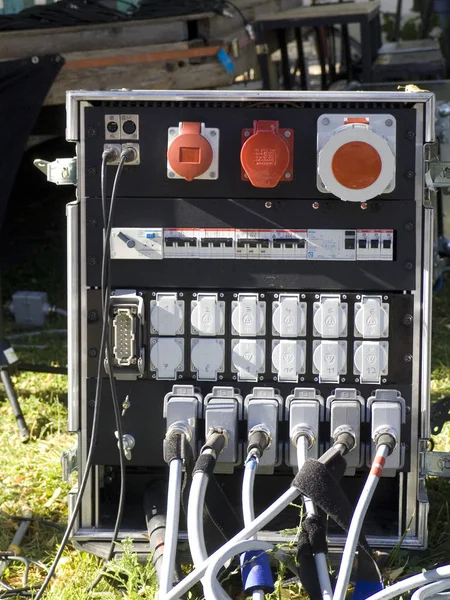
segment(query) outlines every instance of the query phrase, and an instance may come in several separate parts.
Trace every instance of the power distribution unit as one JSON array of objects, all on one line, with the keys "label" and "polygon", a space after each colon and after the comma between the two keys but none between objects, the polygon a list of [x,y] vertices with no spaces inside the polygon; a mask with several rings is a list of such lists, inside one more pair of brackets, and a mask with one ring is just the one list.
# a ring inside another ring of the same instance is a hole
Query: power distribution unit
[{"label": "power distribution unit", "polygon": [[[111,368],[122,412],[122,432],[127,436],[126,501],[119,538],[132,537],[139,553],[150,551],[142,500],[149,483],[168,480],[163,448],[170,397],[195,398],[198,405],[197,441],[192,440],[194,453],[200,447],[211,424],[209,403],[227,399],[237,436],[217,460],[216,477],[230,504],[239,511],[245,441],[254,413],[250,408],[254,399],[270,399],[275,439],[255,481],[255,512],[261,512],[289,486],[297,465],[289,437],[295,398],[307,398],[320,404],[317,422],[310,424],[317,440],[309,455],[314,459],[329,447],[334,432],[350,419],[357,445],[348,455],[343,489],[355,504],[373,460],[372,433],[377,420],[398,420],[400,442],[386,465],[365,523],[368,540],[376,547],[426,547],[428,500],[420,461],[429,437],[430,317],[433,240],[433,209],[425,183],[427,147],[434,142],[434,96],[428,93],[380,92],[167,92],[115,91],[111,92],[68,92],[67,139],[77,144],[77,200],[68,205],[69,293],[69,431],[78,434],[78,478],[84,471],[92,431],[99,360],[103,381],[93,464],[72,539],[86,550],[103,555],[111,539],[118,506],[120,483],[116,428],[108,373]],[[279,542],[292,540],[288,531],[298,526],[298,508],[286,509],[259,537]],[[115,193],[110,242],[110,270],[101,274],[105,238],[101,180],[108,202]],[[101,353],[103,280],[111,290],[108,319],[112,353],[106,357]],[[129,149],[129,158],[112,191],[121,151]],[[330,526],[330,542],[339,547],[345,538]],[[108,163],[102,167],[102,154],[113,149]],[[389,417],[392,405],[401,407],[399,414]],[[73,508],[78,492],[74,487],[70,503]],[[188,539],[182,524],[179,541]]]}]

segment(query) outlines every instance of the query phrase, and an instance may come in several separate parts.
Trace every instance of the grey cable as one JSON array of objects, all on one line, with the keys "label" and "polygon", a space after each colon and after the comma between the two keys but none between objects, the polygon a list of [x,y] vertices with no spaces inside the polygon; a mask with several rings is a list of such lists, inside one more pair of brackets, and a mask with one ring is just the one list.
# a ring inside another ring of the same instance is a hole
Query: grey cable
[{"label": "grey cable", "polygon": [[374,594],[365,600],[390,600],[412,590],[434,582],[443,578],[450,578],[450,564],[412,576]]},{"label": "grey cable", "polygon": [[179,524],[182,481],[182,459],[174,459],[170,462],[169,469],[169,478],[167,500],[166,529],[164,543],[164,551],[161,569],[161,573],[159,589],[159,596],[160,600],[164,599],[173,586],[173,582],[175,566]]},{"label": "grey cable", "polygon": [[450,580],[444,580],[442,581],[438,581],[427,585],[420,588],[412,595],[411,600],[425,600],[429,598],[438,597],[439,593],[450,589]]},{"label": "grey cable", "polygon": [[[332,600],[333,596],[333,590],[330,579],[327,561],[326,554],[322,552],[314,555],[314,556],[320,587],[323,600]],[[306,436],[300,435],[297,439],[297,455],[298,469],[300,470],[306,462],[308,455],[309,440]],[[316,508],[313,502],[308,497],[303,497],[307,515],[312,516],[317,514]]]},{"label": "grey cable", "polygon": [[247,527],[246,527],[237,534],[219,550],[213,554],[193,571],[190,573],[168,593],[164,600],[177,600],[184,594],[194,585],[203,578],[209,565],[217,558],[218,553],[234,547],[237,542],[247,540],[253,536],[285,509],[291,503],[299,496],[300,492],[296,487],[291,486],[270,506],[262,513]]},{"label": "grey cable", "polygon": [[205,498],[209,480],[208,475],[202,471],[197,471],[193,477],[189,497],[187,515],[187,529],[190,552],[195,567],[197,567],[207,559],[207,554],[204,536],[203,517]]},{"label": "grey cable", "polygon": [[345,600],[347,590],[358,542],[364,519],[377,486],[383,469],[385,458],[390,454],[390,449],[388,445],[382,444],[377,449],[369,475],[362,491],[353,515],[344,549],[334,595],[333,600]]},{"label": "grey cable", "polygon": [[258,540],[241,540],[226,544],[211,556],[203,581],[203,585],[205,600],[216,600],[222,597],[227,600],[232,600],[224,591],[217,578],[219,572],[225,563],[236,555],[244,552],[253,551],[264,551],[271,550],[273,546],[271,543]]},{"label": "grey cable", "polygon": [[[245,463],[244,473],[242,489],[242,502],[244,526],[249,526],[255,517],[254,506],[254,486],[257,470],[259,463],[259,457],[253,450],[249,454]],[[252,600],[264,600],[264,589],[255,589],[252,593]]]}]

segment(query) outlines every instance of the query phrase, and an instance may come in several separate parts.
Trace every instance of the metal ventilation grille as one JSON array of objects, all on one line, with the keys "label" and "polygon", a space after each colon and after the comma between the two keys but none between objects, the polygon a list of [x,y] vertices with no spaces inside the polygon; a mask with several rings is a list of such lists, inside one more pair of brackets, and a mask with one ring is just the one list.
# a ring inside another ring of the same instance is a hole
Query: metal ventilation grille
[{"label": "metal ventilation grille", "polygon": [[260,101],[253,99],[246,102],[241,101],[237,102],[216,100],[218,101],[113,101],[91,102],[93,106],[98,106],[112,108],[118,108],[141,107],[146,108],[150,107],[157,108],[175,108],[179,109],[186,108],[239,108],[265,109],[269,108],[274,109],[299,109],[342,110],[350,111],[361,110],[382,110],[409,109],[413,108],[414,103],[410,102],[401,103],[395,102],[308,102],[301,101],[279,102],[272,102]]}]

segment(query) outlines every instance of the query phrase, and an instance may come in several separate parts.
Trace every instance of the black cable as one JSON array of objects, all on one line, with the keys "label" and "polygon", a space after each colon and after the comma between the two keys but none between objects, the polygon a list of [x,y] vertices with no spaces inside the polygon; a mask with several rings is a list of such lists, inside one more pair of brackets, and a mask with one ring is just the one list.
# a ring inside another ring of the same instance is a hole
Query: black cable
[{"label": "black cable", "polygon": [[[103,315],[102,329],[97,374],[97,379],[95,397],[94,404],[95,402],[91,438],[84,471],[77,496],[76,502],[66,530],[57,553],[44,582],[38,592],[34,600],[41,600],[43,595],[55,573],[56,568],[60,560],[73,528],[76,519],[80,510],[81,503],[90,474],[95,446],[97,441],[100,412],[102,383],[102,362],[101,358],[105,353],[107,333],[108,333],[108,314],[104,310]],[[111,196],[111,201],[110,214],[115,202],[115,193],[117,189],[117,183],[122,170],[118,168],[114,182],[113,189]],[[106,241],[111,231],[112,223],[108,223]],[[105,269],[106,258],[104,254],[102,262],[102,273]],[[105,243],[105,249],[109,247],[109,243]],[[122,444],[121,452],[124,450]]]},{"label": "black cable", "polygon": [[61,531],[65,531],[66,527],[48,520],[43,519],[39,517],[24,517],[15,515],[11,515],[5,512],[0,510],[0,516],[14,521],[25,522],[35,522]]},{"label": "black cable", "polygon": [[[113,371],[113,363],[110,334],[108,334],[106,342],[106,354],[108,365],[108,373],[114,412],[116,426],[118,434],[120,481],[119,502],[114,530],[105,563],[110,561],[113,556],[123,515],[125,501],[126,473],[124,460],[123,435],[120,407],[117,394],[116,383]],[[117,170],[112,190],[107,226],[105,228],[104,253],[104,259],[102,271],[101,288],[106,291],[103,295],[103,312],[109,316],[109,307],[111,292],[111,271],[110,238],[114,215],[115,201],[119,179],[127,158],[127,154],[122,153]],[[102,198],[102,211],[105,219],[106,215],[106,162],[105,151],[102,156],[101,184]],[[88,586],[87,591],[93,590],[103,578],[105,572],[103,568],[93,582]]]}]

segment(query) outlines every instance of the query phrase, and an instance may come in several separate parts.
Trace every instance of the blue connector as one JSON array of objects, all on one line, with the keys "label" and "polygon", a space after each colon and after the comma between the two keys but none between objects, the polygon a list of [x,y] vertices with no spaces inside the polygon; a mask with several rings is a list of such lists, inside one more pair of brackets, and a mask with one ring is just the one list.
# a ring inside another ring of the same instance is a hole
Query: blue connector
[{"label": "blue connector", "polygon": [[273,593],[274,589],[274,582],[267,553],[260,551],[251,551],[240,554],[241,570],[241,576],[245,593],[251,593],[256,590],[262,590],[266,593]]},{"label": "blue connector", "polygon": [[365,600],[374,594],[384,589],[384,587],[382,583],[378,581],[368,581],[356,580],[355,587],[353,593],[350,600]]}]

